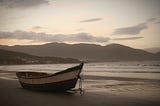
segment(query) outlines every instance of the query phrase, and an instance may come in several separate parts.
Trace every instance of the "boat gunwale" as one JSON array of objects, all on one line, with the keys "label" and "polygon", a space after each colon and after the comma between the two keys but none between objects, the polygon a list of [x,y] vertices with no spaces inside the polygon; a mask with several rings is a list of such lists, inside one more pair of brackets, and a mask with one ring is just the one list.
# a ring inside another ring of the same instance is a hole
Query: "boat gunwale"
[{"label": "boat gunwale", "polygon": [[[82,68],[84,63],[82,62],[80,65],[69,68],[62,71],[51,74],[50,74],[43,72],[28,72],[30,71],[26,72],[17,72],[16,74],[18,78],[19,80],[19,78],[26,79],[35,79],[46,78],[56,76],[62,74],[63,74],[77,70],[79,70],[78,76],[76,77],[78,77],[81,72]],[[45,74],[47,75],[39,76],[25,77],[23,77],[17,74],[19,74],[20,73],[40,73]]]}]

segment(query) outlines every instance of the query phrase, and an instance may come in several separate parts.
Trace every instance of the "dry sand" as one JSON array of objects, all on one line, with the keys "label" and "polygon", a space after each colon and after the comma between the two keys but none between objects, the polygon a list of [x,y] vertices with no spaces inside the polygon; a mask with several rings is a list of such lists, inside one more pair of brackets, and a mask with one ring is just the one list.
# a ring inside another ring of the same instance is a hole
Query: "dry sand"
[{"label": "dry sand", "polygon": [[150,101],[143,99],[139,99],[135,97],[130,97],[108,93],[96,92],[88,92],[86,91],[84,95],[80,95],[79,93],[62,93],[48,92],[44,92],[30,91],[22,88],[17,80],[2,80],[1,78],[0,83],[0,106],[67,106],[65,105],[70,106],[160,106],[160,102],[158,101]]}]

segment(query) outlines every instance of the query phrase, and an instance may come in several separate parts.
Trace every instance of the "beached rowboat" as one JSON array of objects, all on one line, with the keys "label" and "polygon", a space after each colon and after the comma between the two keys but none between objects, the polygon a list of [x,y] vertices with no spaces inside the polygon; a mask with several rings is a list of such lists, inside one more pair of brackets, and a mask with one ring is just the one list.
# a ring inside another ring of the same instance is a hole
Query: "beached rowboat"
[{"label": "beached rowboat", "polygon": [[73,67],[67,69],[53,74],[51,74],[40,72],[17,72],[16,74],[22,87],[27,89],[36,90],[53,91],[64,91],[69,90],[73,88],[75,88],[77,81],[80,77],[80,75],[83,65],[83,63],[80,64],[80,65]]}]

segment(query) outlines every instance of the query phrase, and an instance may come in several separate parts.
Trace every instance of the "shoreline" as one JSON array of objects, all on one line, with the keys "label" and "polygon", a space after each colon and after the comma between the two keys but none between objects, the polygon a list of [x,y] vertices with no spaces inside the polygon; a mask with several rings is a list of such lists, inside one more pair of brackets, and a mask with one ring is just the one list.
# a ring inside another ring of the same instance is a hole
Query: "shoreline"
[{"label": "shoreline", "polygon": [[[93,79],[98,80],[111,80],[126,81],[143,81],[148,82],[146,81],[153,82],[158,82],[160,85],[160,79],[155,79],[141,78],[134,78],[133,76],[133,78],[118,76],[103,76],[89,75],[83,75],[84,79],[91,79],[95,80]],[[15,76],[16,80],[17,79],[15,73],[19,71],[12,71],[0,70],[0,77],[2,73],[7,74],[5,75],[9,74],[7,77],[10,77],[10,73],[11,74]]]}]

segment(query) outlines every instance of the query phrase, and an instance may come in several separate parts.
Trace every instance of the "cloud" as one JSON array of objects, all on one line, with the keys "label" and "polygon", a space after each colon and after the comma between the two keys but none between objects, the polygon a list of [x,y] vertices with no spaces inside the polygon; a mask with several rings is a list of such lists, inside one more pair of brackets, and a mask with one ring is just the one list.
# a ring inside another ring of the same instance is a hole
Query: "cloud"
[{"label": "cloud", "polygon": [[148,22],[153,22],[157,20],[156,18],[151,18],[146,21]]},{"label": "cloud", "polygon": [[160,21],[156,22],[154,23],[156,24],[160,24]]},{"label": "cloud", "polygon": [[160,24],[160,22],[158,18],[151,18],[147,20],[147,24],[148,23]]},{"label": "cloud", "polygon": [[35,26],[30,29],[33,29],[38,30],[44,28],[40,26]]},{"label": "cloud", "polygon": [[153,22],[157,20],[156,18],[151,18],[146,21],[148,22]]},{"label": "cloud", "polygon": [[39,26],[35,26],[31,28],[30,31],[37,32],[37,31],[41,31],[46,28]]},{"label": "cloud", "polygon": [[90,19],[83,20],[79,21],[83,23],[84,22],[92,22],[104,20],[101,18],[92,18]]},{"label": "cloud", "polygon": [[26,40],[38,41],[49,42],[97,42],[99,43],[104,42],[108,42],[110,39],[106,37],[97,37],[87,33],[83,33],[71,34],[54,34],[38,33],[33,32],[19,31],[15,31],[13,32],[0,32],[0,39],[11,39]]},{"label": "cloud", "polygon": [[46,0],[0,0],[0,6],[10,8],[27,8],[41,5],[45,4],[49,4],[50,3]]},{"label": "cloud", "polygon": [[120,28],[115,29],[115,30],[112,35],[134,35],[138,34],[143,30],[148,28],[147,23],[143,23],[133,26],[128,27]]},{"label": "cloud", "polygon": [[111,40],[134,40],[143,38],[145,37],[127,37],[125,38],[115,38]]}]

